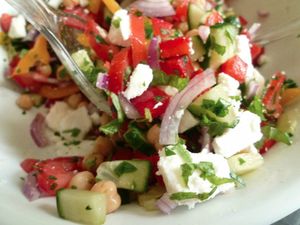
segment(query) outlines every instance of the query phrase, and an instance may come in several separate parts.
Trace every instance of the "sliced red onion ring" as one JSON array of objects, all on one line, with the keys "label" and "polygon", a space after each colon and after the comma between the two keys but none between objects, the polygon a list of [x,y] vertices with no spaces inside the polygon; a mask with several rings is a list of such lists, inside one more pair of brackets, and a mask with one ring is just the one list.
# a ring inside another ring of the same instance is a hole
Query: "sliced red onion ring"
[{"label": "sliced red onion ring", "polygon": [[21,39],[24,41],[34,41],[39,34],[39,32],[35,29],[33,28],[29,30],[25,38]]},{"label": "sliced red onion ring", "polygon": [[258,89],[259,89],[259,85],[258,83],[254,81],[250,81],[247,86],[246,93],[246,99],[248,100],[252,100],[256,94]]},{"label": "sliced red onion ring", "polygon": [[132,119],[137,119],[141,118],[141,116],[133,105],[121,94],[120,93],[119,98],[120,102],[124,112],[127,118]]},{"label": "sliced red onion ring", "polygon": [[160,69],[159,60],[159,54],[158,49],[159,39],[157,37],[153,37],[151,41],[149,46],[148,57],[148,62],[149,66],[153,69]]},{"label": "sliced red onion ring", "polygon": [[175,201],[170,200],[168,194],[165,193],[160,199],[156,201],[156,205],[159,210],[160,208],[160,211],[166,214],[170,214],[172,210],[176,208],[178,206]]},{"label": "sliced red onion ring", "polygon": [[37,184],[37,180],[35,175],[36,171],[32,171],[34,172],[29,173],[25,179],[22,190],[24,194],[29,201],[33,201],[41,197],[41,193],[38,188]]},{"label": "sliced red onion ring", "polygon": [[169,0],[140,0],[133,2],[130,6],[130,8],[135,8],[142,12],[145,16],[154,17],[160,17],[171,16],[175,15],[175,11],[171,4]]},{"label": "sliced red onion ring", "polygon": [[254,40],[254,36],[255,37],[257,32],[261,26],[261,24],[259,23],[255,23],[249,28],[248,32],[252,40],[253,38]]},{"label": "sliced red onion ring", "polygon": [[198,33],[203,42],[206,43],[207,40],[210,34],[210,27],[208,26],[203,25],[198,28]]},{"label": "sliced red onion ring", "polygon": [[49,141],[45,135],[45,117],[40,113],[38,113],[34,119],[31,124],[30,131],[30,133],[34,141],[38,147],[46,147],[49,143]]},{"label": "sliced red onion ring", "polygon": [[108,74],[106,73],[99,73],[97,78],[96,87],[102,90],[107,90],[108,88]]},{"label": "sliced red onion ring", "polygon": [[34,72],[33,74],[32,72],[32,78],[36,81],[41,82],[39,83],[54,84],[58,84],[61,82],[56,79],[47,77],[38,73]]},{"label": "sliced red onion ring", "polygon": [[207,69],[202,73],[194,77],[189,83],[187,87],[173,97],[170,102],[163,117],[161,126],[160,135],[160,144],[165,145],[176,144],[177,137],[178,133],[179,124],[183,115],[183,110],[187,108],[194,99],[204,91],[216,84],[216,81],[214,71],[211,69]]},{"label": "sliced red onion ring", "polygon": [[212,151],[212,139],[208,132],[208,128],[206,127],[202,127],[200,131],[200,136],[201,134],[199,141],[200,145],[201,143],[201,148],[202,148],[201,152],[204,152],[208,153]]}]

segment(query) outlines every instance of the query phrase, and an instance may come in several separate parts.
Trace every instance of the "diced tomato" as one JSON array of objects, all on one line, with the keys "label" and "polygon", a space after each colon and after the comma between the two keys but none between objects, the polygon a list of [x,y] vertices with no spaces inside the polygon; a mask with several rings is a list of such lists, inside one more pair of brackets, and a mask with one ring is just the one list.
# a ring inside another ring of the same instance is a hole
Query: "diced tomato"
[{"label": "diced tomato", "polygon": [[57,158],[45,160],[25,159],[21,164],[21,166],[27,173],[35,171],[37,179],[38,187],[44,195],[49,196],[54,196],[57,190],[62,188],[66,188],[68,184],[74,175],[78,171],[82,171],[82,157],[61,157]]},{"label": "diced tomato", "polygon": [[69,83],[64,86],[48,85],[42,85],[39,90],[38,92],[41,96],[46,98],[49,99],[61,99],[67,97],[80,91],[78,86],[77,85],[73,83]]},{"label": "diced tomato", "polygon": [[233,57],[232,57],[221,66],[221,72],[223,72],[229,75],[241,83],[243,83],[245,80],[248,65],[238,56],[237,55]]},{"label": "diced tomato", "polygon": [[281,98],[281,90],[283,86],[285,79],[286,78],[284,74],[280,72],[277,72],[272,78],[267,88],[267,90],[262,100],[270,116],[275,117],[273,118],[278,118],[282,112],[282,106],[280,102]]},{"label": "diced tomato", "polygon": [[12,78],[16,83],[18,85],[23,89],[26,89],[32,92],[37,92],[39,91],[41,87],[41,83],[37,81],[29,74],[25,74],[23,75],[13,76]]},{"label": "diced tomato", "polygon": [[271,139],[266,139],[268,140],[265,140],[263,145],[260,149],[260,151],[259,149],[260,154],[264,154],[269,151],[269,149],[273,147],[277,142],[275,140]]},{"label": "diced tomato", "polygon": [[3,13],[1,16],[0,20],[0,24],[3,32],[7,33],[8,32],[11,25],[12,17],[12,16],[6,13]]},{"label": "diced tomato", "polygon": [[257,65],[257,61],[259,58],[264,52],[264,47],[261,46],[261,45],[254,43],[253,42],[251,49],[251,51],[252,61],[254,65]]},{"label": "diced tomato", "polygon": [[184,37],[181,37],[171,40],[162,41],[159,45],[161,52],[160,54],[161,58],[165,59],[166,58],[176,57],[185,55],[189,55],[189,51],[190,47],[189,48],[190,40],[191,39]]},{"label": "diced tomato", "polygon": [[186,56],[182,56],[184,57],[175,57],[164,60],[160,62],[160,66],[162,71],[169,75],[178,75],[181,77],[190,77],[194,70],[193,67],[190,57]]},{"label": "diced tomato", "polygon": [[86,32],[85,32],[88,38],[89,43],[91,47],[99,58],[104,61],[111,61],[112,58],[114,54],[115,54],[119,51],[118,47],[113,45],[109,45],[106,43],[102,43],[98,41],[97,40],[98,34],[100,38],[99,32],[96,27],[98,26],[94,20],[90,19],[87,24],[86,27]]},{"label": "diced tomato", "polygon": [[246,26],[248,23],[248,21],[242,16],[237,17],[239,18],[240,23],[242,26]]},{"label": "diced tomato", "polygon": [[141,115],[145,115],[145,110],[146,108],[150,110],[152,117],[152,118],[156,118],[162,115],[165,111],[168,105],[170,98],[165,92],[160,89],[156,87],[150,87],[149,89],[145,91],[142,95],[135,98],[131,100],[131,102],[135,107],[137,110]]},{"label": "diced tomato", "polygon": [[208,26],[212,26],[219,23],[223,23],[224,21],[221,14],[218,11],[214,10],[208,15],[208,17],[206,19],[205,25]]},{"label": "diced tomato", "polygon": [[134,67],[141,62],[147,62],[147,52],[146,39],[144,27],[144,17],[142,16],[137,16],[133,14],[130,14],[131,34],[130,38],[131,44],[132,55],[132,59],[133,67]]},{"label": "diced tomato", "polygon": [[122,149],[118,149],[113,153],[112,158],[112,160],[131,160],[133,157],[133,151],[130,149],[124,148],[120,148]]},{"label": "diced tomato", "polygon": [[153,30],[154,36],[162,36],[160,37],[164,38],[168,36],[171,35],[173,26],[174,25],[164,20],[155,18],[151,18]]},{"label": "diced tomato", "polygon": [[112,60],[111,65],[109,72],[109,74],[108,89],[112,92],[113,92],[117,94],[123,91],[123,87],[125,72],[129,64],[128,59],[129,54],[129,50],[127,49],[122,49],[121,51],[115,54]]},{"label": "diced tomato", "polygon": [[[78,19],[74,17],[71,16],[65,17],[64,22],[65,25],[77,29],[81,30],[85,30],[87,25],[86,26],[86,21],[90,20],[88,19],[93,19],[93,14],[87,14],[85,13],[83,8],[79,7],[75,8],[68,8],[64,10],[64,12],[71,15],[75,15],[79,17],[81,19]],[[84,21],[81,21],[82,20]]]},{"label": "diced tomato", "polygon": [[188,7],[190,0],[180,0],[177,5],[176,10],[176,14],[175,16],[178,21],[187,21]]},{"label": "diced tomato", "polygon": [[199,69],[196,71],[195,71],[191,74],[190,79],[191,79],[198,75],[202,74],[203,71],[205,71],[201,68]]},{"label": "diced tomato", "polygon": [[22,168],[26,173],[29,173],[36,169],[34,167],[34,165],[40,160],[32,159],[25,159],[25,160],[20,163],[22,164],[20,164]]}]

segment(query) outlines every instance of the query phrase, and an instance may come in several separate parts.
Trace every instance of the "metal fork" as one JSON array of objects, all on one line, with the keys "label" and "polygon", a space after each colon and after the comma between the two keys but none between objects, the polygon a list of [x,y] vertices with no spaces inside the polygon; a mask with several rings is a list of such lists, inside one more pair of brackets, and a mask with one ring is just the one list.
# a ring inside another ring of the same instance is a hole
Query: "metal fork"
[{"label": "metal fork", "polygon": [[76,38],[78,34],[78,30],[64,25],[64,21],[68,16],[78,20],[78,22],[86,22],[79,18],[73,15],[69,15],[57,10],[54,10],[48,7],[44,0],[5,0],[9,4],[25,17],[36,29],[44,35],[61,61],[69,72],[73,80],[88,99],[100,110],[110,114],[111,112],[110,108],[103,94],[100,90],[95,87],[86,77],[72,58],[71,54],[83,48],[79,44]]}]

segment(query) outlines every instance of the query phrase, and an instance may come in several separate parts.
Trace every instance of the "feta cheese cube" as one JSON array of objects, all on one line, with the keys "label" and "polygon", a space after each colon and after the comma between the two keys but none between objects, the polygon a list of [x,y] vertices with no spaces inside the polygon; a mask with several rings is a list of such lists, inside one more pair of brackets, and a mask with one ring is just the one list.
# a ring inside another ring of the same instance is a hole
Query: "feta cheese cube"
[{"label": "feta cheese cube", "polygon": [[239,113],[239,123],[233,128],[227,129],[223,135],[215,137],[215,138],[212,144],[215,152],[227,158],[249,147],[261,139],[262,135],[260,125],[261,121],[260,117],[255,114],[248,111],[244,111]]},{"label": "feta cheese cube", "polygon": [[49,6],[55,9],[58,9],[61,4],[62,4],[63,0],[49,0],[47,3]]},{"label": "feta cheese cube", "polygon": [[81,7],[85,7],[89,5],[89,0],[79,0],[79,3]]},{"label": "feta cheese cube", "polygon": [[[209,193],[215,187],[212,183],[206,179],[200,176],[202,171],[195,169],[188,178],[187,185],[183,179],[181,167],[186,161],[177,153],[174,155],[166,155],[166,149],[169,147],[165,147],[163,150],[159,151],[160,158],[158,162],[158,173],[162,175],[167,191],[169,195],[179,192],[193,192],[199,194],[205,193]],[[182,151],[189,155],[192,160],[192,163],[208,162],[212,163],[215,172],[215,176],[221,178],[230,178],[230,171],[229,166],[226,159],[222,156],[217,154],[209,153],[192,153],[187,150],[185,145],[182,145],[183,148]],[[216,196],[217,194],[226,192],[234,188],[234,184],[230,182],[220,185],[218,185],[216,190],[207,200]],[[186,205],[190,208],[194,207],[196,203],[203,202],[198,199],[190,199],[188,200],[175,201],[180,205]]]},{"label": "feta cheese cube", "polygon": [[22,38],[26,37],[27,33],[26,28],[26,22],[25,18],[21,15],[19,15],[17,16],[12,18],[11,24],[8,32],[8,36],[13,39]]},{"label": "feta cheese cube", "polygon": [[143,64],[138,64],[134,70],[131,76],[130,75],[130,80],[128,84],[126,89],[123,94],[129,100],[139,96],[143,94],[148,88],[150,84],[153,79],[153,72],[151,68],[147,65]]},{"label": "feta cheese cube", "polygon": [[129,39],[131,32],[130,22],[130,18],[128,14],[128,11],[124,9],[120,9],[113,15],[112,22],[108,35],[108,38],[111,43],[125,47],[129,46],[130,45],[130,41]]}]

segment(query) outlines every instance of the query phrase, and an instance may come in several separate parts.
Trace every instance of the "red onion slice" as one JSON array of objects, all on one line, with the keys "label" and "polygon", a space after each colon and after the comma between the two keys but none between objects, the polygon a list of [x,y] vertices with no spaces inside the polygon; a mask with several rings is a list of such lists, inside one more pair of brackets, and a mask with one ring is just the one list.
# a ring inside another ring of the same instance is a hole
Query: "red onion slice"
[{"label": "red onion slice", "polygon": [[45,117],[40,113],[38,113],[32,122],[30,128],[30,133],[35,143],[38,147],[45,147],[50,143],[45,135]]},{"label": "red onion slice", "polygon": [[194,99],[204,91],[216,84],[216,81],[214,71],[211,69],[207,69],[202,73],[196,76],[191,80],[186,88],[174,96],[169,104],[163,117],[161,126],[160,135],[160,144],[165,145],[176,144],[179,126],[183,113],[180,113],[189,106]]},{"label": "red onion slice", "polygon": [[108,74],[104,73],[99,73],[97,78],[96,87],[102,90],[107,90],[108,88]]},{"label": "red onion slice", "polygon": [[32,28],[28,31],[28,32],[26,36],[26,37],[23,38],[22,41],[34,41],[39,34],[39,33],[36,29]]},{"label": "red onion slice", "polygon": [[166,214],[170,214],[170,212],[178,206],[175,201],[170,200],[168,194],[164,194],[160,199],[156,201],[156,205],[158,209],[162,212]]},{"label": "red onion slice", "polygon": [[140,0],[136,1],[130,5],[130,8],[135,8],[142,12],[145,16],[154,17],[160,17],[171,16],[175,15],[175,11],[171,4],[169,0]]},{"label": "red onion slice", "polygon": [[47,77],[41,74],[34,72],[31,74],[33,79],[38,82],[42,83],[51,84],[57,84],[62,83],[56,79]]},{"label": "red onion slice", "polygon": [[254,81],[250,81],[247,86],[246,91],[246,99],[248,100],[252,100],[256,94],[258,89],[259,89],[259,85],[258,83]]},{"label": "red onion slice", "polygon": [[159,39],[155,37],[153,37],[151,41],[149,46],[148,57],[148,62],[149,66],[153,69],[160,69],[159,60],[159,53],[158,51]]},{"label": "red onion slice", "polygon": [[207,40],[210,34],[210,27],[208,26],[203,25],[198,28],[198,33],[203,42],[206,43]]},{"label": "red onion slice", "polygon": [[38,188],[37,184],[37,180],[35,175],[36,171],[32,171],[34,172],[29,173],[25,179],[22,190],[24,194],[29,201],[33,201],[41,197],[41,193]]},{"label": "red onion slice", "polygon": [[124,112],[127,118],[132,119],[137,119],[141,118],[141,116],[133,105],[121,94],[120,93],[119,98],[120,102]]},{"label": "red onion slice", "polygon": [[261,26],[261,24],[259,23],[255,23],[249,28],[248,32],[252,40],[255,38],[257,32]]},{"label": "red onion slice", "polygon": [[206,127],[202,127],[200,131],[200,136],[201,134],[199,141],[199,142],[201,145],[202,150],[200,151],[203,152],[208,153],[212,151],[212,138],[208,132],[208,128]]}]

